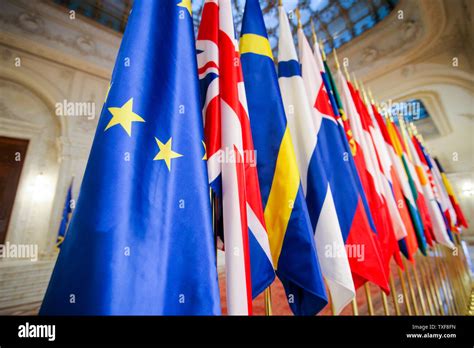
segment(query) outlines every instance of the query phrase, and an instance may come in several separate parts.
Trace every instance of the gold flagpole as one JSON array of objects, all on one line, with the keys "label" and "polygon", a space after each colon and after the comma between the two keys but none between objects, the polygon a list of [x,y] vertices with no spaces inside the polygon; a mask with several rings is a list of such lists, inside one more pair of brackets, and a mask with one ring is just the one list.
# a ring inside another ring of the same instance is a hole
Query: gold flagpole
[{"label": "gold flagpole", "polygon": [[354,299],[352,301],[352,306],[353,314],[354,316],[358,316],[359,314],[357,302],[357,297],[356,299],[357,294],[356,292]]},{"label": "gold flagpole", "polygon": [[408,286],[409,288],[412,301],[414,309],[415,315],[419,315],[418,305],[417,305],[415,293],[409,270],[407,263],[403,260],[405,268],[405,274],[407,278],[408,282]]},{"label": "gold flagpole", "polygon": [[[389,279],[390,283],[390,287],[395,310],[395,314],[400,317],[401,313],[397,297],[397,291],[395,286],[394,279],[392,274],[390,274],[390,278]],[[398,266],[397,267],[398,269]]]},{"label": "gold flagpole", "polygon": [[438,275],[434,277],[439,279],[438,280],[440,284],[442,292],[443,292],[443,299],[441,302],[442,307],[444,310],[444,303],[446,303],[447,310],[446,314],[450,315],[454,315],[454,311],[451,304],[447,287],[443,274],[441,267],[436,251],[434,248],[435,267],[436,265],[435,270],[437,274]]},{"label": "gold flagpole", "polygon": [[354,85],[357,91],[361,90],[360,89],[360,88],[357,78],[356,80],[356,76],[354,72],[352,73]]},{"label": "gold flagpole", "polygon": [[328,297],[328,299],[330,303],[331,311],[331,313],[334,317],[336,314],[336,313],[333,300],[330,292],[328,287],[327,286],[327,282],[326,285]]},{"label": "gold flagpole", "polygon": [[450,300],[446,282],[445,281],[439,260],[439,257],[437,253],[436,246],[435,246],[433,250],[434,254],[435,264],[438,278],[443,292],[443,297],[442,306],[444,309],[444,302],[446,303],[447,309],[447,314],[450,315],[454,315],[454,311],[452,307]]},{"label": "gold flagpole", "polygon": [[458,270],[458,266],[456,260],[457,256],[453,256],[451,252],[450,254],[445,248],[444,250],[450,269],[450,274],[452,282],[454,289],[454,297],[458,304],[458,315],[464,315],[467,309],[467,304],[465,300],[465,296],[464,296],[461,282],[459,276]]},{"label": "gold flagpole", "polygon": [[412,270],[415,278],[415,282],[420,300],[421,305],[423,313],[423,315],[427,315],[428,314],[427,311],[424,296],[421,287],[419,279],[417,270],[415,264],[412,265]]},{"label": "gold flagpole", "polygon": [[319,44],[318,43],[317,35],[316,34],[313,20],[311,20],[311,24],[312,36],[314,44],[315,45]]},{"label": "gold flagpole", "polygon": [[444,277],[446,280],[447,285],[450,296],[452,306],[454,309],[456,315],[458,315],[462,312],[457,301],[455,293],[455,290],[450,272],[448,268],[448,263],[445,256],[443,252],[443,249],[440,245],[439,250],[439,252],[441,256],[440,261],[444,273]]},{"label": "gold flagpole", "polygon": [[297,27],[298,29],[302,28],[301,19],[301,17],[300,12],[298,6],[295,11],[295,12],[297,16],[297,23],[298,21]]},{"label": "gold flagpole", "polygon": [[384,313],[386,316],[390,316],[390,310],[389,312],[387,297],[384,291],[381,291],[382,303],[383,303]]},{"label": "gold flagpole", "polygon": [[333,53],[336,66],[336,69],[339,70],[340,70],[340,66],[338,58],[336,51],[335,47],[334,49],[333,47]]},{"label": "gold flagpole", "polygon": [[458,285],[454,267],[453,266],[452,260],[448,251],[444,248],[443,247],[442,251],[444,255],[445,265],[447,269],[448,278],[450,282],[453,298],[457,308],[458,315],[462,315],[463,313],[463,305],[460,299]]},{"label": "gold flagpole", "polygon": [[462,261],[460,257],[460,261],[465,287],[468,297],[471,295],[472,286],[471,285],[471,281],[470,270],[468,266],[467,256],[464,251],[462,244],[462,240],[460,235],[454,235],[455,240],[457,240],[459,247],[460,255],[462,255]]},{"label": "gold flagpole", "polygon": [[441,299],[440,291],[440,287],[437,281],[433,270],[432,263],[432,250],[430,250],[429,253],[430,259],[426,259],[425,262],[425,268],[432,288],[436,306],[437,310],[438,315],[445,315],[444,310]]},{"label": "gold flagpole", "polygon": [[454,272],[455,279],[457,283],[458,289],[458,297],[461,305],[462,311],[461,315],[465,315],[469,308],[469,304],[467,300],[470,294],[466,290],[465,283],[463,279],[463,267],[461,264],[461,259],[459,250],[461,245],[458,245],[458,255],[451,255],[452,261],[452,265]]},{"label": "gold flagpole", "polygon": [[[336,66],[337,70],[340,70],[340,66],[337,54],[335,48],[333,48],[334,60],[335,58]],[[346,65],[344,64],[343,63],[344,67],[344,71],[346,78],[347,81],[350,82],[350,76]]]},{"label": "gold flagpole", "polygon": [[444,269],[439,251],[437,246],[435,246],[434,250],[436,266],[437,266],[438,274],[441,281],[442,286],[444,294],[444,299],[446,303],[448,308],[448,312],[451,316],[456,314],[456,310],[452,301],[451,295],[448,282],[445,274]]},{"label": "gold flagpole", "polygon": [[[424,270],[422,262],[423,262],[419,256],[418,261],[419,268],[421,275],[421,279],[425,293],[427,302],[428,304],[429,313],[427,314],[436,315],[436,313],[431,295],[430,289],[427,281],[426,274]],[[422,259],[425,256],[421,256]]]},{"label": "gold flagpole", "polygon": [[374,314],[374,310],[371,296],[370,287],[368,282],[367,281],[364,285],[367,302],[368,310],[368,314],[371,316],[375,315]]},{"label": "gold flagpole", "polygon": [[272,307],[271,290],[271,286],[268,286],[264,291],[264,297],[265,311],[265,315],[268,316],[272,316]]},{"label": "gold flagpole", "polygon": [[465,256],[464,251],[462,247],[460,235],[454,234],[454,239],[457,245],[458,249],[458,256],[453,256],[454,260],[459,266],[455,268],[458,274],[459,280],[461,287],[462,292],[461,293],[465,310],[465,311],[469,310],[469,306],[470,304],[468,300],[470,298],[471,290],[471,283],[469,274],[466,272],[467,268],[467,264],[465,261]]},{"label": "gold flagpole", "polygon": [[[435,281],[438,292],[440,307],[441,308],[444,315],[449,315],[453,314],[451,307],[449,303],[447,290],[438,265],[438,261],[435,255],[435,267],[433,267],[433,277]],[[444,306],[444,302],[446,302],[446,307]]]},{"label": "gold flagpole", "polygon": [[434,279],[430,261],[428,258],[428,257],[431,257],[430,254],[430,250],[428,250],[428,256],[427,258],[424,258],[423,261],[424,264],[421,266],[424,266],[425,272],[429,285],[433,303],[435,308],[435,313],[440,315],[444,314],[441,307],[441,302],[439,294],[439,289]]},{"label": "gold flagpole", "polygon": [[319,40],[319,46],[320,52],[322,56],[323,61],[326,61],[327,59],[326,54],[324,50],[324,45],[322,41],[323,40]]},{"label": "gold flagpole", "polygon": [[455,297],[454,287],[452,281],[450,274],[448,270],[447,262],[445,262],[445,256],[444,254],[441,246],[438,246],[438,250],[440,257],[439,261],[440,263],[443,274],[444,279],[446,279],[447,288],[449,293],[450,302],[454,311],[455,316],[456,315],[460,314],[460,309]]},{"label": "gold flagpole", "polygon": [[[407,312],[409,316],[413,315],[412,310],[410,303],[408,292],[406,286],[405,279],[404,281],[403,273],[399,267],[398,269],[398,273],[402,289],[404,300]],[[405,266],[405,270],[407,270],[406,265],[403,266]]]}]

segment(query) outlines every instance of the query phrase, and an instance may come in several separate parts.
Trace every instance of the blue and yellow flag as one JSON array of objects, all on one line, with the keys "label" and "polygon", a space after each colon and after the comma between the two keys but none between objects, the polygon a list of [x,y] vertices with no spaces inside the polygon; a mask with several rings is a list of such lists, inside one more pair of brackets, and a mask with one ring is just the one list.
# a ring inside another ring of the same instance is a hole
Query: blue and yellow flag
[{"label": "blue and yellow flag", "polygon": [[75,211],[57,261],[40,313],[44,315],[207,315],[220,314],[220,305],[207,173],[203,137],[194,35],[190,1],[146,1],[136,0],[119,51],[107,99],[100,118]]},{"label": "blue and yellow flag", "polygon": [[257,165],[266,226],[268,232],[273,263],[277,274],[285,288],[290,306],[293,312],[300,315],[313,315],[320,311],[327,303],[327,297],[314,243],[312,227],[301,186],[299,172],[282,101],[272,54],[258,0],[247,0],[244,14],[240,44],[241,58],[254,145],[258,155]]}]

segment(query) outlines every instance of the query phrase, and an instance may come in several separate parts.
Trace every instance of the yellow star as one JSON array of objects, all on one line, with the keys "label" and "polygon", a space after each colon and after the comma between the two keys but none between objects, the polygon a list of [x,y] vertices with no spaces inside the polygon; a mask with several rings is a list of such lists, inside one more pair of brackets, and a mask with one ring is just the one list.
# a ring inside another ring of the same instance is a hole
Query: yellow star
[{"label": "yellow star", "polygon": [[172,151],[172,138],[171,138],[164,144],[157,138],[155,136],[155,139],[159,148],[159,151],[153,160],[164,160],[167,166],[169,171],[170,171],[171,163],[171,159],[172,159],[184,156],[183,155]]},{"label": "yellow star", "polygon": [[204,149],[204,157],[203,155],[202,160],[207,160],[207,153],[206,144],[203,140],[202,142]]},{"label": "yellow star", "polygon": [[108,109],[113,116],[106,127],[104,131],[105,131],[114,126],[120,124],[130,137],[131,135],[132,122],[145,122],[145,120],[137,114],[132,111],[133,107],[133,98],[131,98],[121,107],[109,107]]},{"label": "yellow star", "polygon": [[182,0],[181,2],[176,5],[180,7],[186,8],[191,16],[192,16],[192,7],[191,0]]}]

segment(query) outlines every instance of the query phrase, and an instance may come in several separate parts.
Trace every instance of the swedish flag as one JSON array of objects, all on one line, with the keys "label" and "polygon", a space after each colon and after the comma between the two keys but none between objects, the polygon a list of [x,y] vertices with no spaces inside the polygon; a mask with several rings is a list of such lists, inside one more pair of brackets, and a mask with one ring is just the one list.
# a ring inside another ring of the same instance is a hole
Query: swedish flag
[{"label": "swedish flag", "polygon": [[136,0],[119,51],[107,99],[101,114],[74,215],[57,261],[41,310],[41,314],[52,315],[198,315],[220,314],[220,307],[216,265],[203,137],[193,26],[190,0],[148,1]]},{"label": "swedish flag", "polygon": [[277,273],[285,288],[290,306],[295,314],[306,315],[313,315],[321,310],[327,303],[327,297],[318,261],[311,224],[302,190],[298,168],[288,125],[287,124],[271,50],[258,0],[247,0],[243,19],[240,49],[252,133],[258,157],[257,165],[265,218],[273,261]]}]

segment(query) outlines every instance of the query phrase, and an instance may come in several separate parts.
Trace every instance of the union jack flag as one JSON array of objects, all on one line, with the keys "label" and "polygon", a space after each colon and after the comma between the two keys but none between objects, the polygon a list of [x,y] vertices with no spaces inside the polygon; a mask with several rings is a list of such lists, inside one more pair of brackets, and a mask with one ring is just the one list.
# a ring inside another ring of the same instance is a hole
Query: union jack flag
[{"label": "union jack flag", "polygon": [[265,224],[256,165],[256,159],[249,121],[247,104],[237,41],[236,42],[230,0],[206,0],[202,13],[202,17],[197,39],[198,69],[202,94],[202,108],[205,127],[206,147],[208,162],[209,181],[215,194],[222,202],[223,226],[225,247],[226,279],[228,314],[252,314],[252,298],[255,297],[271,284],[275,277]]}]

